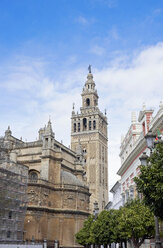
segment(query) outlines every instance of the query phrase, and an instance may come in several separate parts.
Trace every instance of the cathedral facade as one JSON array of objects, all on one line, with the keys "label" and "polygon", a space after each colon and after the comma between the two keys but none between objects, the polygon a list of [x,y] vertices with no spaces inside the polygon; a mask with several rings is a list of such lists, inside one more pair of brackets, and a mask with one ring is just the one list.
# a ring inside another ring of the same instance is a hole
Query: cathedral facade
[{"label": "cathedral facade", "polygon": [[106,204],[108,195],[107,178],[107,117],[101,113],[98,107],[98,96],[93,79],[93,75],[89,72],[82,94],[82,105],[80,114],[75,114],[73,109],[72,116],[71,149],[56,140],[50,120],[47,125],[39,130],[39,136],[37,141],[29,142],[25,142],[13,136],[9,127],[5,134],[1,139],[7,149],[8,155],[15,165],[22,164],[28,168],[27,209],[24,224],[24,240],[36,240],[40,241],[47,240],[48,244],[56,239],[59,243],[60,247],[79,247],[75,240],[75,235],[82,227],[84,222],[93,210],[93,203],[97,201],[101,211]]},{"label": "cathedral facade", "polygon": [[[76,153],[55,140],[50,120],[47,126],[39,130],[39,140],[32,142],[24,142],[12,136],[12,133],[10,129],[6,130],[4,137],[1,140],[6,148],[7,156],[10,157],[10,161],[17,167],[19,165],[26,166],[28,169],[27,201],[27,205],[26,214],[24,222],[24,241],[37,241],[42,242],[47,239],[48,248],[52,243],[54,246],[54,239],[59,242],[60,247],[77,247],[78,245],[75,240],[75,235],[82,227],[84,222],[89,214],[89,201],[90,195],[88,186],[86,184],[83,167],[82,149],[79,143]],[[5,241],[12,241],[12,235],[6,237]],[[7,231],[13,233],[13,230],[8,227]]]}]

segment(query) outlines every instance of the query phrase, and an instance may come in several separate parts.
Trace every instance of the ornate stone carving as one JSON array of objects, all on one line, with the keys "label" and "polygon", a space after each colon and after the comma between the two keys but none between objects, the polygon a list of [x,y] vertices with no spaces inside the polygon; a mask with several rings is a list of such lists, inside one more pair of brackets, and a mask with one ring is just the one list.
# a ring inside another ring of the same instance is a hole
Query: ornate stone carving
[{"label": "ornate stone carving", "polygon": [[64,193],[63,200],[63,207],[66,208],[72,208],[70,209],[74,208],[73,209],[76,207],[76,200],[75,193],[71,192],[73,193],[66,193],[68,192]]},{"label": "ornate stone carving", "polygon": [[43,191],[40,191],[37,187],[37,190],[31,189],[28,191],[28,203],[29,205],[33,205],[46,206],[48,203],[48,198],[49,194],[48,189],[45,189],[44,187]]},{"label": "ornate stone carving", "polygon": [[38,205],[39,201],[39,196],[38,192],[34,191],[36,190],[31,189],[30,191],[29,189],[28,196],[28,204],[31,205]]}]

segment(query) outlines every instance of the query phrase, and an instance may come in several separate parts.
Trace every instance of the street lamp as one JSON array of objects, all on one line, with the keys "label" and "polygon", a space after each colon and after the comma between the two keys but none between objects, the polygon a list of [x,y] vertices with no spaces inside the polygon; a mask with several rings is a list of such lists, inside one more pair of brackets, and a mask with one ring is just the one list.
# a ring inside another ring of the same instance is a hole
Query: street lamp
[{"label": "street lamp", "polygon": [[[94,216],[94,220],[92,221],[96,221],[99,211],[98,202],[96,201],[92,204],[94,204],[93,214]],[[96,247],[96,244],[93,244],[93,248]]]},{"label": "street lamp", "polygon": [[[150,130],[146,136],[145,137],[147,146],[150,150],[151,155],[155,145],[156,144],[160,143],[158,142],[160,141],[155,142],[156,137],[157,136],[153,134],[151,130]],[[156,216],[154,216],[155,222],[155,242],[156,248],[161,248],[161,244],[159,230],[159,224],[158,217]],[[147,165],[147,161],[148,155],[147,157],[146,152],[143,152],[143,154],[139,159],[141,163],[141,165],[142,165],[146,166]]]},{"label": "street lamp", "polygon": [[146,134],[145,139],[146,139],[147,147],[150,149],[151,153],[154,147],[154,143],[156,138],[156,135],[153,134],[151,130],[147,133],[149,134]]},{"label": "street lamp", "polygon": [[145,165],[147,165],[147,161],[148,157],[146,154],[146,152],[143,152],[143,154],[140,158],[139,156],[139,159],[141,163],[141,165],[147,166]]}]

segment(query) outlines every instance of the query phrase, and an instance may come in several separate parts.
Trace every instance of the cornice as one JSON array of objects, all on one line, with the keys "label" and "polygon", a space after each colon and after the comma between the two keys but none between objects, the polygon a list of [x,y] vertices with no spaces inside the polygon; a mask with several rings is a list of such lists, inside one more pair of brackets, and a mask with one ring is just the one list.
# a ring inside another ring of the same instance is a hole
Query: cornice
[{"label": "cornice", "polygon": [[47,183],[45,182],[46,183],[38,182],[28,182],[28,186],[31,186],[45,188],[50,189],[54,191],[59,191],[74,192],[83,193],[89,196],[92,194],[90,193],[89,192],[89,188],[87,186],[83,187],[74,185],[66,184],[60,185],[56,185],[52,183],[48,182]]},{"label": "cornice", "polygon": [[82,96],[91,95],[95,95],[98,99],[99,97],[97,93],[97,90],[93,90],[91,91],[83,91],[81,95]]},{"label": "cornice", "polygon": [[108,139],[101,131],[97,130],[91,130],[93,131],[89,130],[91,131],[85,131],[72,133],[71,136],[87,135],[94,134],[94,133],[97,134],[101,135],[102,137],[108,141]]},{"label": "cornice", "polygon": [[[72,115],[71,119],[78,118],[88,117],[90,116],[97,115],[101,117],[104,121],[107,125],[108,124],[107,121],[107,117],[102,113],[98,107],[81,107],[80,109],[81,113],[75,114]],[[83,113],[81,112],[85,110],[91,110],[91,112],[87,113]]]},{"label": "cornice", "polygon": [[58,158],[54,156],[50,155],[42,155],[40,156],[42,160],[43,159],[47,158],[55,161],[58,161],[62,162],[63,158]]},{"label": "cornice", "polygon": [[43,153],[39,152],[37,153],[30,153],[19,155],[18,153],[17,157],[23,157],[32,156],[41,155]]},{"label": "cornice", "polygon": [[62,163],[61,162],[61,167],[68,170],[68,171],[73,172],[76,170],[72,168],[67,166],[68,165],[66,165]]},{"label": "cornice", "polygon": [[23,149],[37,147],[42,147],[42,143],[43,144],[42,140],[38,140],[38,141],[29,142],[18,144],[15,145],[14,150],[17,149]]},{"label": "cornice", "polygon": [[120,168],[117,173],[118,175],[122,176],[124,173],[130,166],[134,161],[135,159],[139,154],[141,152],[146,148],[146,142],[144,136],[139,142],[133,149],[124,162]]},{"label": "cornice", "polygon": [[57,209],[45,207],[35,206],[27,206],[27,210],[30,211],[38,211],[52,213],[68,214],[75,215],[83,215],[88,216],[90,215],[89,212],[82,211],[76,210],[61,209]]},{"label": "cornice", "polygon": [[53,141],[56,143],[54,143],[57,147],[58,145],[60,149],[61,148],[64,152],[65,151],[75,157],[76,157],[76,153],[72,150],[61,143],[56,140]]},{"label": "cornice", "polygon": [[86,135],[91,134],[98,133],[98,130],[90,130],[88,131],[84,131],[72,133],[71,136],[73,136]]},{"label": "cornice", "polygon": [[40,163],[41,161],[41,159],[31,160],[33,159],[29,160],[22,160],[24,161],[18,160],[19,164],[20,163],[24,165],[24,164],[31,163],[31,164],[34,163]]}]

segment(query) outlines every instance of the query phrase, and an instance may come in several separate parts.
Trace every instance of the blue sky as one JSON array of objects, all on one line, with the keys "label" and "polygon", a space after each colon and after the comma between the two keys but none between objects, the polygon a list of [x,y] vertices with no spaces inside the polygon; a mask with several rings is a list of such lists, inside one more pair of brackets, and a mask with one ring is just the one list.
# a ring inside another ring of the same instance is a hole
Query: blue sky
[{"label": "blue sky", "polygon": [[163,82],[163,0],[156,0],[45,0],[0,0],[0,7],[0,132],[1,136],[9,124],[14,135],[18,137],[22,136],[24,140],[32,140],[36,138],[38,129],[47,123],[50,114],[52,120],[56,138],[63,141],[66,145],[70,145],[70,118],[73,101],[78,111],[81,105],[81,99],[80,95],[86,78],[88,65],[91,64],[97,89],[100,97],[99,106],[102,111],[106,108],[108,113],[109,153],[110,187],[114,184],[117,178],[116,173],[120,165],[119,155],[120,138],[122,133],[126,133],[130,123],[131,111],[139,111],[144,101],[147,107],[153,107],[156,113],[161,99],[162,101]]},{"label": "blue sky", "polygon": [[[163,15],[162,11],[163,4],[162,0],[155,1],[155,0],[88,0],[46,0],[13,0],[1,0],[0,5],[0,60],[6,60],[6,56],[11,56],[16,53],[31,56],[40,57],[46,57],[50,63],[54,63],[58,67],[64,68],[71,58],[75,66],[77,66],[94,62],[94,66],[98,66],[103,67],[114,55],[114,53],[132,53],[133,49],[139,49],[144,46],[154,44],[162,39],[163,33],[162,25],[163,23]],[[100,54],[104,55],[99,58]]]}]

